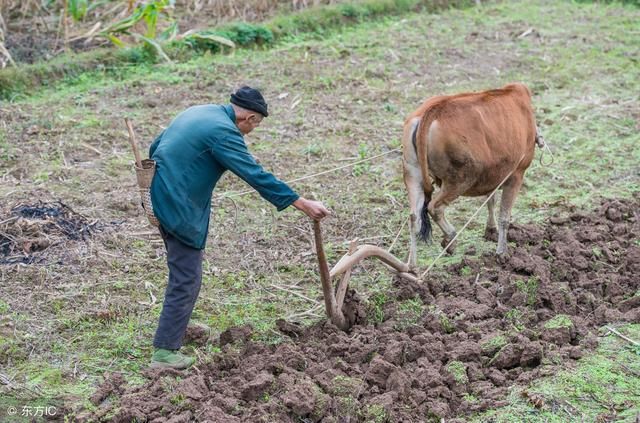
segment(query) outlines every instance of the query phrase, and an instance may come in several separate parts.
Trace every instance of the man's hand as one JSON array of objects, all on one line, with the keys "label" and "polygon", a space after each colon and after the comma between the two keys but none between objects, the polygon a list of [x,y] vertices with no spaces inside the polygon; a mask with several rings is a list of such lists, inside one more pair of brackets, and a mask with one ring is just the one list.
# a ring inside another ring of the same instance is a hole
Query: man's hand
[{"label": "man's hand", "polygon": [[293,203],[293,206],[302,211],[306,214],[312,219],[320,221],[325,217],[331,214],[329,210],[319,201],[308,200],[302,197],[301,197]]}]

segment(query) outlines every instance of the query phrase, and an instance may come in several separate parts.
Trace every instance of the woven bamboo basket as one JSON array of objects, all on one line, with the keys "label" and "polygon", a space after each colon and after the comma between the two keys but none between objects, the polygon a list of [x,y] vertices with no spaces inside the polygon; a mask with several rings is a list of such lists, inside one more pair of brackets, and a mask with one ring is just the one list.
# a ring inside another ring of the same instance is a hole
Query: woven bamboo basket
[{"label": "woven bamboo basket", "polygon": [[155,215],[154,215],[150,192],[151,185],[155,172],[155,161],[151,159],[146,159],[141,161],[141,167],[134,163],[134,167],[135,171],[143,208],[144,208],[145,214],[149,222],[152,226],[159,227],[159,222]]}]

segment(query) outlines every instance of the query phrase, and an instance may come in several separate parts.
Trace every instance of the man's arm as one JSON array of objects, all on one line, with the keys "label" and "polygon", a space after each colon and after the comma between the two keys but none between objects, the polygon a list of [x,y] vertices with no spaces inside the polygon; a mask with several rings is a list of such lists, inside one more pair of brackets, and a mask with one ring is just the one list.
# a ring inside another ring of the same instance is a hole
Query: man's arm
[{"label": "man's arm", "polygon": [[222,166],[235,174],[242,179],[259,192],[260,195],[279,209],[277,210],[282,210],[290,205],[299,199],[299,195],[292,190],[288,185],[277,178],[272,174],[266,171],[256,162],[254,158],[249,152],[243,140],[240,136],[228,136],[212,145],[211,151],[216,161]]},{"label": "man's arm", "polygon": [[306,199],[298,195],[285,183],[263,169],[249,152],[242,138],[230,136],[213,144],[211,151],[214,157],[222,166],[231,171],[242,179],[259,192],[261,196],[281,210],[291,205],[302,211],[312,218],[319,220],[330,213],[321,202]]}]

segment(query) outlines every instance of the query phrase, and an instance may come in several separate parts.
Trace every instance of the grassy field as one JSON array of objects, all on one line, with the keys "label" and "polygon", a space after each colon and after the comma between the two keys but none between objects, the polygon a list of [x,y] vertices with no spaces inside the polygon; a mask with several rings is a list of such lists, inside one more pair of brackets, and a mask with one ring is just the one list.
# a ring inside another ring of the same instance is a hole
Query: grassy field
[{"label": "grassy field", "polygon": [[[0,203],[5,219],[13,205],[60,200],[91,221],[101,222],[105,229],[89,240],[49,248],[42,264],[0,266],[0,372],[9,382],[0,386],[0,421],[8,406],[52,405],[70,410],[83,406],[104,372],[121,371],[134,382],[150,357],[152,339],[161,306],[166,274],[162,245],[140,213],[123,117],[131,117],[141,142],[147,146],[176,113],[193,104],[226,101],[234,88],[245,82],[263,88],[273,113],[247,141],[264,166],[286,181],[399,148],[403,117],[431,95],[502,86],[509,81],[523,81],[532,88],[539,124],[554,153],[531,166],[512,216],[515,222],[543,222],[551,216],[595,205],[598,199],[637,196],[640,191],[640,65],[640,8],[629,6],[535,0],[499,3],[435,14],[412,14],[364,24],[317,40],[302,36],[265,51],[241,51],[225,56],[205,56],[180,65],[151,65],[87,73],[0,105]],[[278,213],[255,194],[229,196],[248,187],[229,174],[217,189],[206,256],[203,286],[193,319],[211,325],[216,334],[233,325],[251,324],[263,342],[278,342],[281,336],[273,327],[278,317],[310,323],[324,317],[309,220],[293,210]],[[299,193],[325,201],[335,214],[323,223],[330,264],[347,251],[349,239],[358,238],[389,247],[408,215],[399,152],[378,159],[294,184]],[[559,406],[541,411],[515,391],[510,406],[480,420],[519,421],[589,421],[628,400],[637,405],[640,386],[638,353],[619,340],[606,338],[598,353],[582,361],[580,366],[529,388],[556,398]],[[392,276],[375,263],[367,263],[353,275],[353,287],[373,303],[383,301]],[[481,238],[486,216],[484,210],[461,236],[457,254],[440,260],[439,267],[455,262],[473,245],[478,254],[496,248]],[[481,203],[479,199],[461,199],[449,210],[453,225],[460,228]],[[440,251],[436,244],[420,247],[419,262],[425,268]],[[392,252],[406,256],[408,235],[404,230]],[[191,348],[201,361],[217,353],[217,347]],[[640,339],[638,324],[623,328],[631,338]],[[628,422],[636,418],[631,406],[619,412]]]}]

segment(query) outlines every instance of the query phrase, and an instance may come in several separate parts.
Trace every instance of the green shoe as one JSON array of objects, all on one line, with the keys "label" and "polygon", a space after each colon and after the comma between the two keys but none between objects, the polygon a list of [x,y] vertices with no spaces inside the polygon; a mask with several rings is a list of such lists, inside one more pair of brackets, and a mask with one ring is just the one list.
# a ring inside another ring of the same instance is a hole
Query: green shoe
[{"label": "green shoe", "polygon": [[152,368],[169,368],[181,370],[182,369],[187,369],[195,363],[195,358],[184,355],[177,351],[158,348],[154,350],[150,366]]}]

